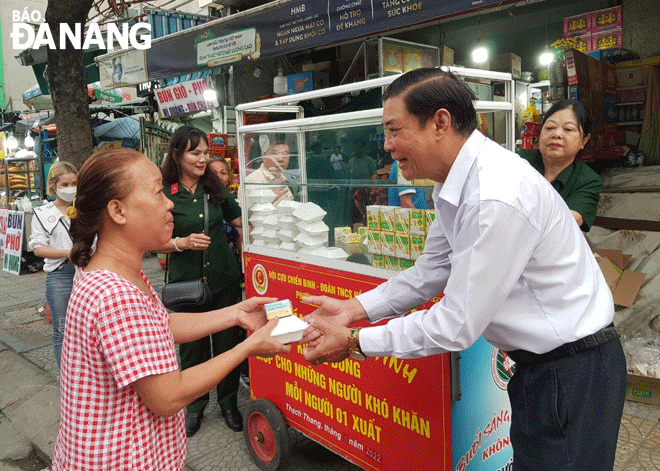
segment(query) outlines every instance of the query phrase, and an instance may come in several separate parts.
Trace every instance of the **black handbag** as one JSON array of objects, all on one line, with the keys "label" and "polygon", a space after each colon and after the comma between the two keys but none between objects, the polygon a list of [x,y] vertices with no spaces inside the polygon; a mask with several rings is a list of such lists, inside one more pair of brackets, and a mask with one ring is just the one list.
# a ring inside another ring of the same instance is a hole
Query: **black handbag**
[{"label": "black handbag", "polygon": [[[206,269],[207,265],[207,254],[208,248],[203,251],[203,275],[201,279],[187,281],[168,283],[167,281],[169,266],[169,259],[165,276],[165,284],[162,289],[162,302],[166,308],[176,312],[180,312],[197,311],[211,302],[212,298],[212,294],[208,285],[207,273]],[[208,235],[208,202],[205,194],[204,201],[204,233]]]}]

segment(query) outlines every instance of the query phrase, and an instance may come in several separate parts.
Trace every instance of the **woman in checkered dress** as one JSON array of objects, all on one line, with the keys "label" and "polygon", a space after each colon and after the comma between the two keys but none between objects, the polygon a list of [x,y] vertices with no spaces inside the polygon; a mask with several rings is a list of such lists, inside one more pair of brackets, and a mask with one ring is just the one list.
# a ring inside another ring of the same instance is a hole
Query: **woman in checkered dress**
[{"label": "woman in checkered dress", "polygon": [[[61,378],[61,421],[53,459],[53,470],[114,470],[181,470],[185,462],[186,443],[183,409],[190,402],[209,391],[249,355],[270,356],[291,350],[269,336],[275,324],[267,321],[262,305],[275,298],[255,298],[209,313],[168,313],[141,269],[143,254],[169,243],[173,229],[170,200],[163,194],[160,170],[141,153],[128,149],[113,149],[96,153],[84,163],[78,179],[78,193],[71,213],[72,261],[78,267],[69,305],[62,355]],[[211,360],[183,372],[179,370],[174,344],[199,338],[235,325],[255,331],[253,335],[234,348]],[[91,250],[97,236],[96,248]]]}]

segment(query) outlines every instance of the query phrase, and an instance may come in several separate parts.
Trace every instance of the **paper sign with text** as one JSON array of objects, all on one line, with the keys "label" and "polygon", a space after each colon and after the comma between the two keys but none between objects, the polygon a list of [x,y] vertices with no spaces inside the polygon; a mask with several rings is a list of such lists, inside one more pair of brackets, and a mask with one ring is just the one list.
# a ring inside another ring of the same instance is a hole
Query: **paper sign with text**
[{"label": "paper sign with text", "polygon": [[22,250],[23,230],[25,213],[21,211],[14,211],[6,210],[6,226],[4,242],[4,250],[2,260],[3,270],[13,274],[19,275],[20,273]]}]

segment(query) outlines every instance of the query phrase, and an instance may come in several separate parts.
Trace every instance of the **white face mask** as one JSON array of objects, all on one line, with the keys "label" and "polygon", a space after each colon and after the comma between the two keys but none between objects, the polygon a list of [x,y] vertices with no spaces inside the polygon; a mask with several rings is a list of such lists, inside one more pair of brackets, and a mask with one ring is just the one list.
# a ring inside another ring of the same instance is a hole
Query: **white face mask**
[{"label": "white face mask", "polygon": [[60,188],[56,189],[56,195],[61,199],[67,202],[72,202],[76,195],[76,187],[66,187],[64,188]]}]

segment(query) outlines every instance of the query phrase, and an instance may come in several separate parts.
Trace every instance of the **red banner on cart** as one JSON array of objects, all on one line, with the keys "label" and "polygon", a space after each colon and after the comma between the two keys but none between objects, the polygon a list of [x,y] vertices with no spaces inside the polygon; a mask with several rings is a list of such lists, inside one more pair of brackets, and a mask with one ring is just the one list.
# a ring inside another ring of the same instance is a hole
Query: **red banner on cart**
[{"label": "red banner on cart", "polygon": [[[250,358],[251,398],[266,398],[276,405],[289,425],[367,470],[451,470],[451,433],[449,359],[448,354],[413,360],[403,360],[392,357],[376,357],[360,362],[349,358],[343,362],[312,366],[305,361],[299,347],[290,354],[269,359]],[[301,317],[310,313],[317,307],[302,302],[301,297],[307,295],[326,295],[345,300],[374,288],[385,280],[342,271],[259,255],[245,253],[246,296],[272,296],[291,300],[295,314]]]}]

